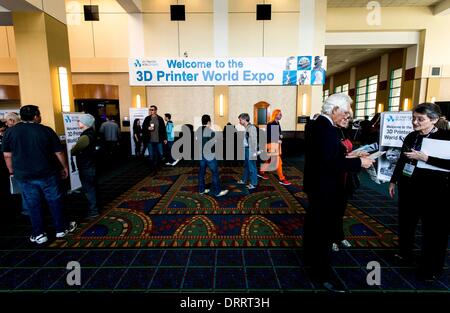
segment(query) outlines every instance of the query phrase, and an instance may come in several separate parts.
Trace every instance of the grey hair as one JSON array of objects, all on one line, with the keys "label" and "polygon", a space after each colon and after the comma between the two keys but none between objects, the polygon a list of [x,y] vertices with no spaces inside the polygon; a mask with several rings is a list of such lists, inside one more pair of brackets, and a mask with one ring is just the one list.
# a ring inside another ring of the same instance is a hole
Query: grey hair
[{"label": "grey hair", "polygon": [[248,122],[250,121],[250,117],[248,113],[242,113],[237,117],[240,119],[242,119]]},{"label": "grey hair", "polygon": [[350,111],[351,109],[351,105],[353,101],[350,96],[344,93],[336,93],[338,94],[333,94],[328,97],[323,104],[321,111],[322,114],[326,114],[328,115],[332,114],[333,110],[336,108],[343,111]]},{"label": "grey hair", "polygon": [[414,109],[414,112],[425,115],[432,120],[438,119],[440,118],[442,114],[440,108],[437,104],[433,103],[429,103],[425,102],[425,103],[418,104]]},{"label": "grey hair", "polygon": [[11,119],[12,120],[16,123],[20,122],[20,117],[17,113],[11,112],[9,112],[4,115],[4,119],[7,120]]}]

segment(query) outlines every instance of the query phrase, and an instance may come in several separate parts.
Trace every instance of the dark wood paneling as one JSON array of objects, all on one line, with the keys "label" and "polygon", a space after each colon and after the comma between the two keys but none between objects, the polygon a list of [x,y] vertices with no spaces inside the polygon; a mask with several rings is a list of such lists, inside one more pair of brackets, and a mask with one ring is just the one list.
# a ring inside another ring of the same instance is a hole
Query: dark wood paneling
[{"label": "dark wood paneling", "polygon": [[100,99],[119,100],[119,89],[117,85],[92,84],[74,84],[73,87],[73,91],[74,99]]},{"label": "dark wood paneling", "polygon": [[379,81],[378,89],[381,90],[385,90],[387,89],[387,85],[388,85],[387,81],[381,81],[380,83]]},{"label": "dark wood paneling", "polygon": [[405,70],[405,76],[404,81],[408,81],[416,79],[415,78],[415,68],[413,68]]},{"label": "dark wood paneling", "polygon": [[19,86],[11,85],[0,85],[0,100],[20,100],[20,91]]}]

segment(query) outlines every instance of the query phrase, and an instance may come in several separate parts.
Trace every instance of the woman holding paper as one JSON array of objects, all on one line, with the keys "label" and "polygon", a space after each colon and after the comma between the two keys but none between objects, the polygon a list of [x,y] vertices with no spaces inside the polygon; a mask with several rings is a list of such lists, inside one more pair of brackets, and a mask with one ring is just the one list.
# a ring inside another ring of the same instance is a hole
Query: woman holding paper
[{"label": "woman holding paper", "polygon": [[389,193],[393,199],[395,192],[395,186],[398,185],[399,227],[399,252],[395,257],[400,261],[407,264],[413,264],[413,252],[416,226],[420,218],[422,222],[422,245],[421,258],[419,263],[418,276],[425,280],[434,280],[442,273],[447,250],[447,243],[450,230],[450,216],[447,203],[450,190],[449,183],[449,172],[421,167],[420,161],[444,169],[450,170],[450,159],[437,158],[426,154],[422,149],[423,139],[450,140],[449,132],[439,129],[435,125],[441,114],[440,107],[432,103],[423,103],[414,108],[412,122],[414,131],[406,136],[402,148],[402,153],[398,161],[389,185]]}]

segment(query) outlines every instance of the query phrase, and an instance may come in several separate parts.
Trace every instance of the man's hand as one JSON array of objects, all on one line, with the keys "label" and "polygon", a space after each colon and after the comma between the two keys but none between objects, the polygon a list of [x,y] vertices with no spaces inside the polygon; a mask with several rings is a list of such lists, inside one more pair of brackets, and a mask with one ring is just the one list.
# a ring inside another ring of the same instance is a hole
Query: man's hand
[{"label": "man's hand", "polygon": [[361,162],[361,167],[366,168],[366,169],[370,167],[374,162],[374,160],[364,157],[362,157],[360,158]]},{"label": "man's hand", "polygon": [[61,172],[61,176],[64,180],[65,179],[68,177],[68,169],[66,166]]},{"label": "man's hand", "polygon": [[163,144],[167,144],[168,141],[166,140],[162,141],[165,143]]}]

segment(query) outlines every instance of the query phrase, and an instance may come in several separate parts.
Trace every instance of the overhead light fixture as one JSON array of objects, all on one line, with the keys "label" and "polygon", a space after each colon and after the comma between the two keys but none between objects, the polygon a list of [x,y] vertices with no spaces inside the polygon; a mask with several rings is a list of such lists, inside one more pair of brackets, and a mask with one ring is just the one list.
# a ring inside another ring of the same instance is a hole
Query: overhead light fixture
[{"label": "overhead light fixture", "polygon": [[224,115],[224,107],[223,98],[223,94],[220,94],[219,99],[219,116],[223,117]]},{"label": "overhead light fixture", "polygon": [[58,67],[58,74],[59,80],[60,94],[62,110],[62,112],[70,112],[70,102],[69,93],[68,78],[67,69],[64,67]]}]

